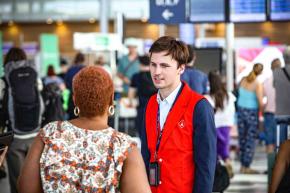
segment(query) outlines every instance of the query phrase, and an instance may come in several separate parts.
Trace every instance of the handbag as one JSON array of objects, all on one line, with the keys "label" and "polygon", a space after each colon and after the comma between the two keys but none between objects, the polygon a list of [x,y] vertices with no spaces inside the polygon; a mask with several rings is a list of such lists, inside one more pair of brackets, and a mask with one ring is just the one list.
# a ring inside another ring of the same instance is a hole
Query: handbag
[{"label": "handbag", "polygon": [[230,183],[230,179],[228,171],[226,167],[221,160],[218,160],[215,171],[214,181],[213,188],[213,192],[221,192],[225,191],[228,187]]}]

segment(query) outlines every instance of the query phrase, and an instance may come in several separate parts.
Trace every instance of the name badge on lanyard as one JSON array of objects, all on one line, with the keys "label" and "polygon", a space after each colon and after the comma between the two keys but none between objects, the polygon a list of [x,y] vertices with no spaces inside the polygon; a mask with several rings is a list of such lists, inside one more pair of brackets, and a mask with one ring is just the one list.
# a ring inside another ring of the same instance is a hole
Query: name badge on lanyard
[{"label": "name badge on lanyard", "polygon": [[156,148],[154,154],[154,162],[151,162],[149,165],[149,184],[152,186],[158,186],[160,183],[161,185],[161,167],[157,160],[157,155],[159,148],[162,136],[163,130],[161,130],[160,123],[160,111],[158,106],[157,119],[157,123],[156,127],[157,133],[157,141]]}]

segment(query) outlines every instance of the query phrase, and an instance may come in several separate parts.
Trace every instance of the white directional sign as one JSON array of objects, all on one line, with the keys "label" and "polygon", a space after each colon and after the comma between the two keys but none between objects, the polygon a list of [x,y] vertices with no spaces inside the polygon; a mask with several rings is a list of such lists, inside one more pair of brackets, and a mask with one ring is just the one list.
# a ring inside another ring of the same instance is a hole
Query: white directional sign
[{"label": "white directional sign", "polygon": [[153,23],[166,24],[173,24],[182,23],[186,22],[186,11],[185,0],[150,0],[150,17],[149,22]]},{"label": "white directional sign", "polygon": [[171,13],[169,9],[165,9],[162,14],[162,16],[165,20],[169,21],[167,20],[171,20],[169,19],[174,16],[174,14],[172,11]]}]

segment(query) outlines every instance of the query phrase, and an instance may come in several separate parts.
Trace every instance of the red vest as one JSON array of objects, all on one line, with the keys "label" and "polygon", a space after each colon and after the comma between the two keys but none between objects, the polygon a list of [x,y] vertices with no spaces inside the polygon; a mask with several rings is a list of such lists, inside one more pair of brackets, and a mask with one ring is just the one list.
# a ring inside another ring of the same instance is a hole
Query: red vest
[{"label": "red vest", "polygon": [[[193,193],[195,167],[194,162],[193,136],[194,130],[192,121],[193,121],[194,110],[196,103],[204,97],[192,91],[185,82],[184,85],[182,90],[170,112],[169,112],[163,127],[163,133],[158,152],[157,159],[161,167],[161,184],[157,187],[151,186],[152,193]],[[148,146],[150,153],[150,162],[154,162],[154,154],[156,149],[157,137],[157,126],[156,128],[158,107],[157,96],[155,93],[149,100],[146,110],[146,129]]]}]

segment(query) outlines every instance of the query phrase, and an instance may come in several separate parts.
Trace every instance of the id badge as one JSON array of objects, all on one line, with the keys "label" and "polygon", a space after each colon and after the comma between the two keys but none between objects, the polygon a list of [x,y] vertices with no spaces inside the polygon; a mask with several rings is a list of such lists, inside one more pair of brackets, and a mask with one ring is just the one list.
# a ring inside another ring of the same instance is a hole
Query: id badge
[{"label": "id badge", "polygon": [[158,186],[160,182],[160,166],[158,162],[153,162],[149,164],[149,184],[152,186]]}]

